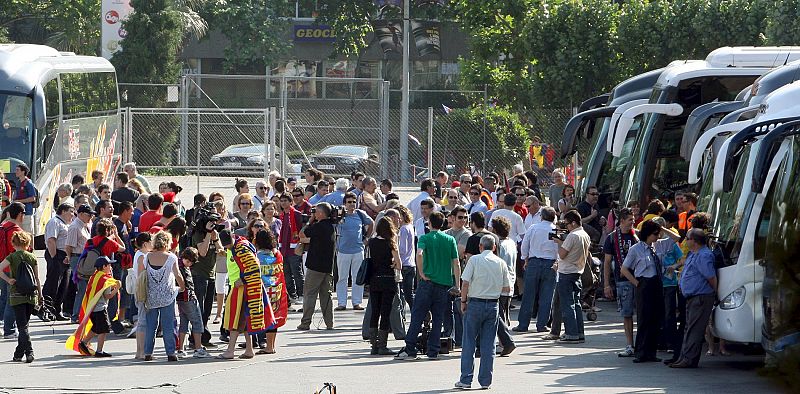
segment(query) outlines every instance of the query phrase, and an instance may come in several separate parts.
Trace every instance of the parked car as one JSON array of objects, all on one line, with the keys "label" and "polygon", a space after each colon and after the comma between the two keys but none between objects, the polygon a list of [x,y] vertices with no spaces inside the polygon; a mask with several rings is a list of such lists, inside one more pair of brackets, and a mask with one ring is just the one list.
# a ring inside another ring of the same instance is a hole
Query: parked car
[{"label": "parked car", "polygon": [[[373,176],[379,174],[380,170],[380,161],[377,153],[372,147],[357,145],[333,145],[326,147],[316,154],[309,157],[310,164],[311,166],[328,174],[343,175],[348,175],[354,171],[360,171]],[[303,171],[309,167],[308,163],[304,163]]]},{"label": "parked car", "polygon": [[[235,144],[227,147],[221,152],[212,156],[210,159],[211,166],[218,167],[226,167],[223,172],[235,172],[236,168],[247,167],[258,167],[263,168],[264,164],[269,162],[269,151],[264,145],[258,144]],[[286,169],[292,172],[299,172],[299,169],[293,168],[296,166],[286,161]],[[280,152],[276,152],[276,160],[281,161]],[[249,171],[242,170],[245,172],[253,172]]]}]

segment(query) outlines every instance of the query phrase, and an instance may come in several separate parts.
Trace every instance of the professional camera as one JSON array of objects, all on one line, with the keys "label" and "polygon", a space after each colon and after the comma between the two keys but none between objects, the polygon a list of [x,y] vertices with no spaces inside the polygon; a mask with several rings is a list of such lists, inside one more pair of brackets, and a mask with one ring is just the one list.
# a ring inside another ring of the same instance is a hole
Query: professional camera
[{"label": "professional camera", "polygon": [[[342,206],[332,206],[331,213],[329,219],[333,222],[338,224],[342,220],[346,214],[346,209]],[[316,206],[311,208],[311,214],[314,215],[316,211],[317,207]]]},{"label": "professional camera", "polygon": [[559,239],[562,241],[564,241],[569,231],[566,226],[566,222],[560,221],[555,223],[557,228],[552,232],[547,235],[549,240]]},{"label": "professional camera", "polygon": [[208,222],[214,222],[214,226],[212,230],[219,232],[225,229],[225,226],[221,224],[216,224],[217,221],[221,219],[220,215],[217,213],[213,203],[207,203],[205,206],[198,208],[194,216],[193,225],[194,231],[198,231],[202,233],[207,233],[207,226]]}]

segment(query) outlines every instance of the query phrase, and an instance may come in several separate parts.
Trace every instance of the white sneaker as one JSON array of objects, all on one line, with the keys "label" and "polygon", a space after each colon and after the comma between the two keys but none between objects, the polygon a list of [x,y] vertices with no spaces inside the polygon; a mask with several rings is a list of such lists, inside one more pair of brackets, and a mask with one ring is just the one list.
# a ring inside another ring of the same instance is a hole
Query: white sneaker
[{"label": "white sneaker", "polygon": [[212,356],[203,348],[202,348],[194,351],[193,356],[193,358],[209,358]]},{"label": "white sneaker", "polygon": [[180,350],[175,353],[175,354],[179,359],[183,359],[187,357],[186,351]]},{"label": "white sneaker", "polygon": [[454,385],[455,388],[462,389],[469,389],[471,388],[471,384],[468,384],[457,381]]},{"label": "white sneaker", "polygon": [[298,296],[293,302],[294,305],[303,305],[303,298],[302,296]]},{"label": "white sneaker", "polygon": [[15,340],[18,338],[18,334],[16,333],[15,333],[8,335],[4,335],[3,339],[6,340]]},{"label": "white sneaker", "polygon": [[633,357],[634,355],[634,351],[633,347],[629,345],[622,351],[617,353],[618,357]]},{"label": "white sneaker", "polygon": [[400,360],[411,361],[418,360],[421,358],[420,357],[416,355],[409,355],[405,349],[403,349],[393,358],[396,360]]},{"label": "white sneaker", "polygon": [[595,306],[590,309],[594,312],[602,312],[602,308]]}]

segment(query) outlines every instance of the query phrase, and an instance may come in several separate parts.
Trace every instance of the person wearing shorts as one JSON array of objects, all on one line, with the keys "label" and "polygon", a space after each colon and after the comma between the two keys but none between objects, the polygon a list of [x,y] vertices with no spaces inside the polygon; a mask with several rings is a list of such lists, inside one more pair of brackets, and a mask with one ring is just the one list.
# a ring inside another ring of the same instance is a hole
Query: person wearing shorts
[{"label": "person wearing shorts", "polygon": [[190,268],[198,260],[198,253],[196,248],[188,247],[181,254],[181,260],[179,264],[179,269],[184,279],[185,287],[184,291],[180,292],[176,299],[180,319],[179,324],[177,348],[176,355],[180,358],[185,358],[186,354],[183,348],[184,341],[189,328],[189,323],[191,323],[191,331],[194,347],[193,358],[206,358],[210,357],[206,350],[202,345],[202,335],[204,331],[204,326],[198,300],[194,291],[193,281]]},{"label": "person wearing shorts", "polygon": [[[624,208],[618,212],[618,227],[607,236],[603,246],[604,258],[603,276],[604,288],[604,294],[608,299],[613,298],[613,290],[616,289],[616,295],[620,312],[623,318],[624,329],[626,340],[626,348],[618,353],[619,357],[634,357],[633,338],[633,316],[635,309],[635,287],[620,272],[621,265],[628,253],[629,248],[639,241],[634,228],[635,217],[630,209]],[[612,288],[612,275],[616,286]]]}]

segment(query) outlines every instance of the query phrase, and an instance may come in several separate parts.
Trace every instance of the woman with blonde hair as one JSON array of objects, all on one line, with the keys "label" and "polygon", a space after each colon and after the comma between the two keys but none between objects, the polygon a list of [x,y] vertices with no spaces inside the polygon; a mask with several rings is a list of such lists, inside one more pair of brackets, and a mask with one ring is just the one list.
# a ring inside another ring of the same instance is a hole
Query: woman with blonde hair
[{"label": "woman with blonde hair", "polygon": [[[144,301],[147,312],[146,318],[147,322],[147,328],[145,340],[144,361],[151,361],[155,343],[156,333],[159,323],[164,333],[163,340],[166,353],[169,361],[177,361],[176,350],[176,338],[173,334],[175,327],[175,308],[176,298],[179,292],[185,289],[183,278],[179,270],[177,256],[170,252],[172,237],[168,232],[160,231],[152,239],[153,250],[144,256],[143,267],[138,267],[140,275],[147,275],[147,295]],[[174,286],[177,280],[178,286]]]},{"label": "woman with blonde hair", "polygon": [[237,230],[243,228],[247,225],[247,217],[248,213],[252,210],[253,206],[253,201],[252,196],[248,193],[244,193],[238,196],[236,208],[233,214],[233,220],[232,222],[233,230]]}]

